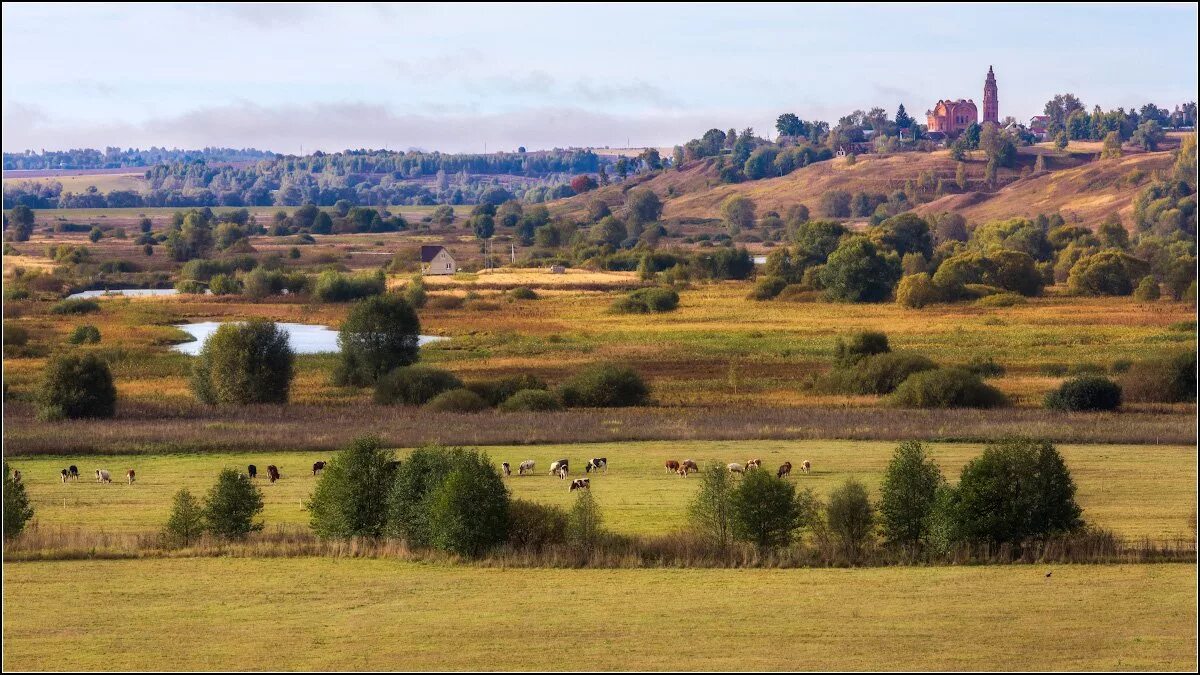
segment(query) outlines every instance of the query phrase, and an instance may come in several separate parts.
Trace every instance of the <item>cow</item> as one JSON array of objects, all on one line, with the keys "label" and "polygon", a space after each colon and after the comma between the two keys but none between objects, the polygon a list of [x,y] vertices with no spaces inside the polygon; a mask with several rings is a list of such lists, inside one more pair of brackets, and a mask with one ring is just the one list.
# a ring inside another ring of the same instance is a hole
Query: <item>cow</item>
[{"label": "cow", "polygon": [[321,473],[326,466],[327,462],[323,461],[316,461],[312,466],[312,475],[315,476],[319,473]]},{"label": "cow", "polygon": [[247,468],[247,474],[250,479],[255,479],[257,475],[257,469],[256,465],[250,464]]},{"label": "cow", "polygon": [[62,482],[65,483],[68,481],[69,475],[69,470],[64,468],[60,473]]},{"label": "cow", "polygon": [[535,460],[526,460],[521,462],[518,466],[519,475],[525,475],[526,472],[532,473],[535,469]]},{"label": "cow", "polygon": [[607,458],[593,458],[588,461],[584,471],[589,474],[593,469],[598,471],[602,469],[606,474],[607,470]]},{"label": "cow", "polygon": [[809,474],[811,469],[811,464],[809,460],[804,460],[801,465],[801,469],[805,474]]},{"label": "cow", "polygon": [[79,480],[79,473],[78,469],[76,465],[71,465],[68,467],[69,477],[75,480]]},{"label": "cow", "polygon": [[735,463],[728,463],[727,468],[730,473],[745,474],[745,468],[741,464]]},{"label": "cow", "polygon": [[281,478],[280,470],[274,465],[268,465],[267,470],[268,476],[270,483],[274,483]]},{"label": "cow", "polygon": [[664,465],[665,469],[667,473],[676,473],[680,470],[680,465],[678,461],[674,460],[667,460]]},{"label": "cow", "polygon": [[681,476],[685,477],[692,472],[698,472],[699,470],[697,463],[694,460],[686,459],[681,463],[679,471]]},{"label": "cow", "polygon": [[128,484],[132,485],[135,481],[135,470],[131,468],[126,471],[126,476]]},{"label": "cow", "polygon": [[560,479],[564,479],[569,472],[569,463],[568,459],[561,459],[552,463],[549,473],[551,475],[557,474]]},{"label": "cow", "polygon": [[511,468],[509,462],[503,462],[502,465],[503,476],[507,477],[511,476]]},{"label": "cow", "polygon": [[792,464],[786,460],[779,468],[777,472],[777,478],[782,478],[785,476],[790,475],[792,468]]},{"label": "cow", "polygon": [[22,475],[20,470],[14,469],[13,472],[13,479],[14,483],[20,483]]},{"label": "cow", "polygon": [[107,470],[97,469],[96,472],[97,481],[103,483],[111,483],[110,472]]},{"label": "cow", "polygon": [[590,478],[580,478],[578,479],[574,479],[570,485],[569,491],[574,491],[577,489],[590,489]]},{"label": "cow", "polygon": [[762,460],[757,458],[749,460],[745,463],[745,470],[748,472],[762,467],[761,466]]}]

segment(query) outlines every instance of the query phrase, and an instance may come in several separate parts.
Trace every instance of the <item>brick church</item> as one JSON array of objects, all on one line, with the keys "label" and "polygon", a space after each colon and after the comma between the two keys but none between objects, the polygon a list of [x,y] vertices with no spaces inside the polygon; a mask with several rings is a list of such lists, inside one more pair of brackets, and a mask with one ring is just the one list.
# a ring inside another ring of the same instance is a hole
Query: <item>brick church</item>
[{"label": "brick church", "polygon": [[[972,99],[947,100],[938,101],[932,110],[927,111],[927,132],[942,133],[948,137],[956,136],[971,125],[979,122],[979,110]],[[983,122],[999,123],[998,114],[998,88],[992,67],[990,67],[985,81],[983,103]]]}]

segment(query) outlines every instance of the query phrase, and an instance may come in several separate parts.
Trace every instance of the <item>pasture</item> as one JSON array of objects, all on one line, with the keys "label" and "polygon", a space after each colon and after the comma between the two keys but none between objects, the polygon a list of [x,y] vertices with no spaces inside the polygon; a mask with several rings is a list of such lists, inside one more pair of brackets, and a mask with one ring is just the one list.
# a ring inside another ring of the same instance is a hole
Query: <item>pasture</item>
[{"label": "pasture", "polygon": [[[797,466],[790,480],[822,497],[851,476],[863,481],[877,500],[879,481],[896,445],[889,442],[812,441],[653,442],[484,447],[495,464],[508,460],[515,473],[507,482],[514,496],[569,507],[572,499],[567,482],[547,475],[551,461],[569,457],[572,477],[581,477],[589,457],[608,457],[608,474],[592,474],[591,490],[604,511],[605,527],[623,534],[665,534],[686,527],[686,509],[699,482],[696,476],[685,478],[664,472],[664,460],[695,459],[702,467],[761,458],[765,469],[773,472],[785,459]],[[330,459],[332,453],[281,451],[275,452],[89,456],[9,457],[10,466],[21,470],[41,527],[121,533],[156,531],[165,523],[174,491],[186,487],[199,497],[212,485],[220,468],[256,464],[266,504],[263,517],[267,527],[308,525],[302,502],[310,496],[317,479],[310,474],[313,461]],[[1189,523],[1196,510],[1197,453],[1195,446],[1059,445],[1078,488],[1078,498],[1088,522],[1112,530],[1126,538],[1163,540],[1194,536]],[[950,482],[956,482],[961,467],[983,449],[981,443],[930,443],[931,453]],[[82,474],[79,482],[61,483],[58,470],[75,463]],[[265,467],[271,463],[280,467],[284,478],[273,485],[265,481]],[[536,460],[533,475],[516,476],[516,465],[526,459]],[[97,468],[111,470],[115,484],[96,484],[94,473]],[[131,486],[123,483],[126,468],[137,469],[137,482]],[[799,462],[812,460],[812,474],[799,474]]]},{"label": "pasture", "polygon": [[1196,565],[1057,565],[1049,579],[1041,566],[769,570],[601,570],[495,569],[363,559],[296,558],[292,559],[201,558],[144,560],[16,563],[3,566],[5,593],[4,662],[12,670],[372,670],[939,670],[1193,670],[1196,665]]}]

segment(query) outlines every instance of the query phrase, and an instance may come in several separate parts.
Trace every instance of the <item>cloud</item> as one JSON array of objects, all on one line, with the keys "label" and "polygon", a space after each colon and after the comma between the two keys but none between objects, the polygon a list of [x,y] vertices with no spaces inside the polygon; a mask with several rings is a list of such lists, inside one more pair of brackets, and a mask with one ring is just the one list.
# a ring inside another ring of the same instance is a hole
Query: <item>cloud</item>
[{"label": "cloud", "polygon": [[85,124],[53,119],[36,106],[14,102],[7,104],[2,118],[5,151],[115,146],[128,147],[158,146],[195,148],[208,146],[251,147],[287,153],[316,150],[337,151],[349,148],[400,148],[417,147],[455,152],[482,150],[485,142],[490,150],[514,149],[519,146],[535,149],[576,146],[623,146],[628,138],[635,145],[674,145],[716,124],[728,125],[747,118],[748,114],[676,113],[620,115],[597,112],[574,106],[543,106],[496,113],[396,113],[379,104],[358,102],[265,106],[249,102],[202,108],[180,115],[154,118],[140,123]]},{"label": "cloud", "polygon": [[276,3],[261,3],[247,2],[245,3],[201,3],[194,5],[181,5],[180,8],[187,11],[200,12],[207,15],[222,14],[261,29],[271,29],[288,27],[300,24],[315,15],[315,6],[307,3],[292,2]]},{"label": "cloud", "polygon": [[598,103],[607,103],[615,100],[640,103],[647,103],[662,108],[676,108],[681,106],[680,101],[658,86],[639,80],[626,84],[613,85],[595,84],[588,80],[581,80],[572,87],[572,93],[588,101]]}]

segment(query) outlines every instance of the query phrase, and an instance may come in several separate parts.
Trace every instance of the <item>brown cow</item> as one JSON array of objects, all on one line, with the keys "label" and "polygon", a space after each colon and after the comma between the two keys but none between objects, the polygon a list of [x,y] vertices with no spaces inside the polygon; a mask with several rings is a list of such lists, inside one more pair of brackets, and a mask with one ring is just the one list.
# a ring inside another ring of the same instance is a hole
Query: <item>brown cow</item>
[{"label": "brown cow", "polygon": [[790,475],[792,468],[792,464],[786,460],[779,468],[777,472],[777,477],[782,478],[785,476]]},{"label": "brown cow", "polygon": [[281,478],[281,474],[279,469],[274,465],[268,465],[267,470],[268,476],[270,483],[274,483]]},{"label": "brown cow", "polygon": [[313,464],[312,469],[312,473],[314,477],[319,473],[321,473],[328,463],[324,461],[318,461]]},{"label": "brown cow", "polygon": [[680,466],[680,474],[685,477],[692,472],[698,472],[699,470],[697,463],[693,460],[689,459],[685,459]]},{"label": "brown cow", "polygon": [[13,479],[14,483],[21,483],[22,474],[20,470],[14,469],[13,472]]},{"label": "brown cow", "polygon": [[746,472],[757,469],[761,467],[762,460],[757,458],[749,460],[745,463],[745,468]]},{"label": "brown cow", "polygon": [[678,472],[680,468],[680,463],[675,460],[667,460],[664,465],[667,473]]},{"label": "brown cow", "polygon": [[126,475],[128,484],[133,484],[135,481],[135,470],[131,468],[132,469],[128,469]]},{"label": "brown cow", "polygon": [[809,474],[811,469],[811,464],[809,460],[804,460],[801,465],[801,469],[805,474]]}]

